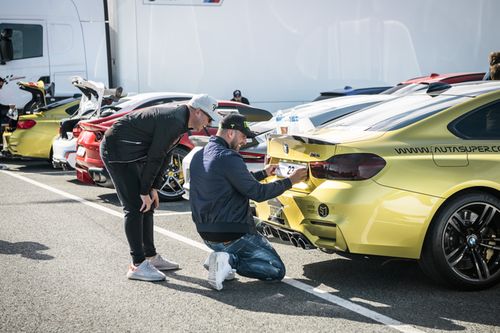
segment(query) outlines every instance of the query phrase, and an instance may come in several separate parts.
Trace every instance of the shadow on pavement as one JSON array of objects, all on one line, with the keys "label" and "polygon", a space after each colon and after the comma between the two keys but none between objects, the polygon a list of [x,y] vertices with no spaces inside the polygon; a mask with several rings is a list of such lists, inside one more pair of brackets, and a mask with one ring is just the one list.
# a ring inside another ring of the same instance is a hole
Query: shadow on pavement
[{"label": "shadow on pavement", "polygon": [[[311,295],[307,294],[301,292],[285,283],[273,282],[267,282],[256,280],[241,282],[237,278],[232,281],[225,281],[223,291],[216,291],[211,289],[206,278],[200,278],[177,274],[181,271],[175,271],[171,272],[165,272],[167,276],[167,281],[158,283],[157,284],[170,289],[205,296],[225,304],[228,304],[238,309],[262,313],[271,313],[295,316],[305,316],[335,318],[342,318],[353,321],[360,322],[372,323],[373,321],[348,310],[343,310],[338,306]],[[175,280],[200,286],[187,286],[184,284],[176,284]],[[300,292],[300,297],[289,297],[290,293],[296,293]]]},{"label": "shadow on pavement", "polygon": [[[180,201],[168,202],[160,202],[160,205],[158,209],[155,209],[155,212],[160,214],[165,212],[170,213],[175,212],[173,213],[180,212],[189,212],[190,208],[189,201],[181,200]],[[121,209],[121,205],[115,192],[112,193],[101,194],[97,196],[101,202],[111,204]]]},{"label": "shadow on pavement", "polygon": [[311,285],[311,281],[320,281],[322,285],[338,290],[334,294],[402,322],[408,324],[443,330],[465,330],[458,322],[466,322],[499,327],[498,305],[500,301],[500,285],[483,291],[467,292],[446,289],[426,277],[415,260],[394,259],[379,257],[354,256],[303,265],[304,275],[307,279],[303,282]]},{"label": "shadow on pavement", "polygon": [[7,168],[7,170],[25,172],[36,172],[41,171],[39,172],[50,171],[56,171],[59,169],[54,169],[48,160],[26,160],[20,159],[0,158],[0,164]]},{"label": "shadow on pavement", "polygon": [[0,254],[11,255],[15,255],[19,254],[23,257],[36,260],[49,260],[54,259],[54,257],[46,254],[40,253],[37,251],[44,251],[49,249],[48,247],[42,244],[35,242],[21,242],[11,243],[6,241],[0,240]]},{"label": "shadow on pavement", "polygon": [[121,207],[121,205],[117,196],[116,192],[112,192],[114,193],[110,193],[102,194],[98,195],[98,199],[99,198],[101,202],[112,204],[115,206],[120,207]]}]

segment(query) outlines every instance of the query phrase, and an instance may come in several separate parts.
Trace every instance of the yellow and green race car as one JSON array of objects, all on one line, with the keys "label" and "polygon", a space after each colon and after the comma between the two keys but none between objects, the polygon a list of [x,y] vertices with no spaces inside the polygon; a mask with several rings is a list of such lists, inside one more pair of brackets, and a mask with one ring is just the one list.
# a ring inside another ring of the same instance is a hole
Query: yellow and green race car
[{"label": "yellow and green race car", "polygon": [[32,114],[19,116],[17,123],[17,127],[12,131],[5,131],[3,134],[3,155],[17,156],[27,158],[39,158],[51,161],[51,149],[53,140],[59,133],[60,122],[63,118],[67,118],[78,109],[80,100],[75,98],[68,98],[48,105],[40,108]]},{"label": "yellow and green race car", "polygon": [[361,110],[307,133],[292,135],[272,135],[268,145],[270,163],[278,164],[278,174],[265,180],[269,182],[285,176],[297,168],[308,168],[308,179],[294,186],[276,199],[256,204],[256,218],[264,223],[264,234],[279,237],[303,248],[317,248],[327,251],[339,250],[352,253],[417,259],[426,273],[439,282],[461,289],[477,289],[486,288],[500,281],[500,81],[483,81],[450,86],[440,83],[430,85],[426,92],[405,96]]}]

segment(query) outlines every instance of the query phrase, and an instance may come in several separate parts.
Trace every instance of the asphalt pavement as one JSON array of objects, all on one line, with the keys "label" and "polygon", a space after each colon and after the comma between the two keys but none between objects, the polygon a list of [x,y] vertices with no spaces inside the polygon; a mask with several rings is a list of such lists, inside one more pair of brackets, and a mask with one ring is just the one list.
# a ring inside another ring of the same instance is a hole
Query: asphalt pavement
[{"label": "asphalt pavement", "polygon": [[53,169],[46,161],[27,161],[0,159],[0,261],[2,269],[0,276],[0,332],[334,332],[500,332],[500,285],[480,292],[459,292],[436,285],[423,274],[415,261],[409,260],[324,253],[317,250],[302,250],[278,241],[271,240],[287,267],[287,277],[282,283],[267,283],[238,276],[235,281],[227,282],[220,293],[209,288],[206,270],[201,266],[209,252],[195,231],[188,201],[163,202],[155,214],[155,236],[157,249],[162,255],[180,263],[182,269],[167,273],[167,281],[155,283],[127,280],[125,276],[129,260],[128,247],[123,230],[120,207],[114,190],[78,183],[74,173]]}]

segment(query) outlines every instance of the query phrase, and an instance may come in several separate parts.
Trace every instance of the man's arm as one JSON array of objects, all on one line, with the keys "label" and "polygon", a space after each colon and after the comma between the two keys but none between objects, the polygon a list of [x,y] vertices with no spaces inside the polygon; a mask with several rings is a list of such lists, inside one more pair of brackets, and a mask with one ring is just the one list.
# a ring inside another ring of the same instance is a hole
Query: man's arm
[{"label": "man's arm", "polygon": [[224,164],[225,175],[231,184],[235,187],[237,191],[251,199],[258,202],[265,201],[278,196],[288,189],[292,187],[292,181],[288,178],[283,179],[267,184],[260,184],[248,170],[241,156],[235,153],[225,157],[225,158],[220,161]]},{"label": "man's arm", "polygon": [[179,128],[175,123],[171,124],[171,128],[165,128],[165,124],[161,122],[158,122],[155,127],[154,134],[148,153],[145,167],[141,177],[141,195],[149,194],[156,180],[162,181],[158,178],[162,169],[166,168],[165,158],[171,146],[178,137]]},{"label": "man's arm", "polygon": [[261,171],[251,172],[251,175],[258,181],[260,181],[266,178],[267,178],[267,174],[265,170],[259,170]]},{"label": "man's arm", "polygon": [[252,172],[251,173],[257,181],[260,181],[272,175],[274,175],[277,165],[275,164],[268,164],[270,165],[266,165],[265,169],[260,171]]}]

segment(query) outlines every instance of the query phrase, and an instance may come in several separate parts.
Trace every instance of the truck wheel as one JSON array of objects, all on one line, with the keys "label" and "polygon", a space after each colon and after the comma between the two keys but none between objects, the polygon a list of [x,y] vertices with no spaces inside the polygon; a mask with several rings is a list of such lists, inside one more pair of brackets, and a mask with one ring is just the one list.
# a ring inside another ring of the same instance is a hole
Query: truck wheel
[{"label": "truck wheel", "polygon": [[491,194],[475,191],[471,191],[457,196],[446,203],[434,218],[427,232],[419,263],[425,273],[438,282],[456,288],[464,290],[477,290],[487,288],[497,283],[500,279],[500,200]]},{"label": "truck wheel", "polygon": [[164,175],[163,176],[164,181],[163,182],[161,189],[158,190],[159,197],[161,201],[176,201],[181,199],[184,192],[183,183],[184,185],[184,177],[182,171],[182,161],[188,152],[185,148],[175,147],[170,153],[167,158],[168,162],[168,166]]}]

